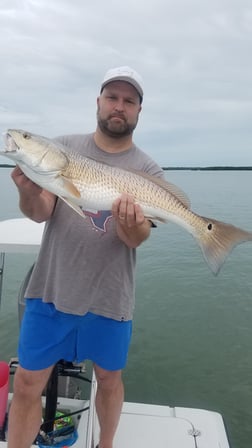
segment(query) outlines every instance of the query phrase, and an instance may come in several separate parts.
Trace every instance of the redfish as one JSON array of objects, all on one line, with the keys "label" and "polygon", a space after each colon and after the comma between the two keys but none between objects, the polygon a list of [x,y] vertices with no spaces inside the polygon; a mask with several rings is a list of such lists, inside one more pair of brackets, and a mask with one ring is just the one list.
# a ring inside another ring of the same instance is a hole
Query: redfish
[{"label": "redfish", "polygon": [[110,210],[113,202],[123,193],[127,193],[133,196],[135,202],[140,204],[146,218],[154,221],[167,222],[171,221],[182,227],[194,237],[200,247],[204,257],[212,272],[217,275],[227,256],[235,246],[243,242],[252,241],[252,233],[214,219],[198,215],[191,210],[188,198],[178,187],[162,179],[137,171],[124,169],[102,163],[67,149],[57,141],[25,131],[11,129],[6,132],[6,147],[0,154],[12,159],[32,181],[58,196],[83,217],[82,208],[92,210]]}]

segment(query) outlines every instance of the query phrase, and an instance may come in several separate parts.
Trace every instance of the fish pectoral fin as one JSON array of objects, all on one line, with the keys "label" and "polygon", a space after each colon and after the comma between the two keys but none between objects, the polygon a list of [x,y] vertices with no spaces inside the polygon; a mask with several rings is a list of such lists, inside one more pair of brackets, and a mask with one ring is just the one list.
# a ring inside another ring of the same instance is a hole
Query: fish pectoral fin
[{"label": "fish pectoral fin", "polygon": [[68,198],[62,197],[64,196],[59,196],[60,198],[61,199],[70,207],[83,218],[87,218],[86,217],[84,213],[80,207],[74,203]]},{"label": "fish pectoral fin", "polygon": [[73,183],[72,181],[68,179],[64,176],[61,173],[61,176],[60,176],[63,182],[63,186],[67,191],[69,193],[73,196],[77,198],[79,198],[81,197],[81,193],[80,192],[77,188]]}]

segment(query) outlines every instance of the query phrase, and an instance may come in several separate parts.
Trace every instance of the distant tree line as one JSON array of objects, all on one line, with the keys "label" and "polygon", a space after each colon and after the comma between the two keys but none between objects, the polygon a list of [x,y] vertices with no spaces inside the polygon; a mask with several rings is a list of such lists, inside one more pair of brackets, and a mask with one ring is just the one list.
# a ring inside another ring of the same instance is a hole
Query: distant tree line
[{"label": "distant tree line", "polygon": [[17,165],[4,164],[0,164],[0,168],[13,168]]},{"label": "distant tree line", "polygon": [[[164,171],[165,170],[188,170],[215,171],[221,171],[226,170],[233,171],[252,170],[252,166],[210,166],[208,167],[162,167]],[[0,168],[14,168],[15,166],[16,165],[6,164],[0,164]]]},{"label": "distant tree line", "polygon": [[208,167],[163,167],[164,170],[192,170],[219,171],[227,170],[231,171],[252,170],[252,166],[210,166]]}]

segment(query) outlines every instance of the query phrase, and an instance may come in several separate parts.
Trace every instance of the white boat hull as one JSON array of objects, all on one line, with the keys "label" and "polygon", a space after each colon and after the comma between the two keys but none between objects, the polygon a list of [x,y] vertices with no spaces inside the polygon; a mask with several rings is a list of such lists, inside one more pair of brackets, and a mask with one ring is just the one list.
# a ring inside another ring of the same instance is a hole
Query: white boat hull
[{"label": "white boat hull", "polygon": [[[167,406],[152,405],[126,402],[123,407],[121,418],[114,442],[114,448],[152,448],[156,447],[161,448],[230,448],[221,415],[217,413],[204,410],[185,408],[171,408]],[[99,440],[99,426],[96,414],[91,422],[89,412],[84,412],[80,419],[78,427],[78,440],[71,446],[74,448],[95,448]],[[69,399],[63,399],[60,403],[60,408],[73,409],[80,408],[87,405],[86,401]],[[0,442],[0,448],[7,448],[7,442]],[[89,433],[88,430],[91,425],[93,427],[93,431]],[[31,445],[35,448],[38,445]]]},{"label": "white boat hull", "polygon": [[[222,416],[216,412],[205,410],[189,408],[163,406],[151,404],[125,402],[123,406],[121,417],[114,441],[114,448],[152,448],[156,447],[161,448],[230,448]],[[72,446],[74,448],[95,448],[99,441],[99,425],[94,403],[95,403],[96,383],[94,376],[91,385],[91,394],[89,400],[83,400],[61,397],[58,398],[58,409],[62,411],[72,412],[80,410],[88,407],[90,409],[78,413],[72,418],[77,428],[78,438]],[[0,448],[7,448],[7,442],[0,442]],[[8,401],[11,401],[11,393]],[[33,445],[34,448],[38,445]]]}]

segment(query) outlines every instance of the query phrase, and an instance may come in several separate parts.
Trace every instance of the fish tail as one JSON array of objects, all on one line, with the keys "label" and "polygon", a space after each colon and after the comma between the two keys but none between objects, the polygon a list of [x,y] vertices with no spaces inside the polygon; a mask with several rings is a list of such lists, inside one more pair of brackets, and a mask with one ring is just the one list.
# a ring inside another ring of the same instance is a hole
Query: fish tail
[{"label": "fish tail", "polygon": [[252,241],[252,233],[239,228],[232,225],[208,218],[202,218],[205,222],[205,229],[196,235],[194,235],[202,251],[204,257],[212,272],[216,275],[218,274],[228,255],[232,250],[237,245],[247,241]]}]

